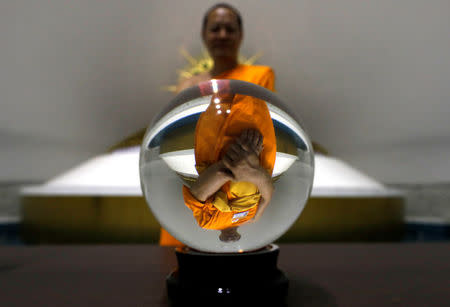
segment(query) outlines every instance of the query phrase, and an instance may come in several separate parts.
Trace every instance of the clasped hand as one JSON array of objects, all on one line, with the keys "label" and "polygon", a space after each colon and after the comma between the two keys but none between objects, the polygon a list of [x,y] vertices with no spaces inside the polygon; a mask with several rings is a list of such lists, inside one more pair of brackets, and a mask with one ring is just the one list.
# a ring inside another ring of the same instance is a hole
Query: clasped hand
[{"label": "clasped hand", "polygon": [[254,129],[248,129],[243,131],[233,144],[230,145],[225,154],[222,160],[224,165],[232,173],[232,180],[237,181],[245,181],[252,182],[260,175],[261,169],[259,161],[259,155],[263,148],[263,137],[260,132]]}]

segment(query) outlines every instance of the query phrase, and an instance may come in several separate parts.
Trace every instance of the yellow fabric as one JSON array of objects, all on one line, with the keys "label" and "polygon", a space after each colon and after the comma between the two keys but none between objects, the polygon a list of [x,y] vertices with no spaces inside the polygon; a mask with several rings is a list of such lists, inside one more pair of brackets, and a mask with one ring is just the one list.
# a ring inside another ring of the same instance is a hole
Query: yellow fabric
[{"label": "yellow fabric", "polygon": [[229,192],[231,195],[230,199],[224,191],[218,191],[215,195],[215,197],[211,204],[220,211],[223,212],[232,212],[230,211],[239,212],[246,211],[254,206],[259,202],[261,195],[255,185],[251,183],[247,182],[230,182]]},{"label": "yellow fabric", "polygon": [[275,92],[275,76],[273,71],[270,67],[266,66],[250,65],[238,65],[237,67],[231,70],[225,72],[213,78],[218,79],[232,79],[244,81],[253,83],[259,85],[268,89]]},{"label": "yellow fabric", "polygon": [[[259,99],[250,96],[236,95],[219,96],[213,95],[209,107],[201,114],[197,124],[195,134],[194,147],[196,166],[197,171],[200,173],[208,166],[220,160],[229,147],[241,134],[245,129],[257,129],[263,136],[263,149],[260,155],[260,165],[264,167],[271,175],[276,155],[276,139],[273,125],[268,108],[265,102]],[[215,104],[215,98],[220,98],[220,104]],[[222,112],[218,114],[217,105]]]},{"label": "yellow fabric", "polygon": [[253,218],[256,212],[257,206],[254,206],[248,210],[237,213],[238,215],[242,213],[242,216],[237,217],[235,211],[222,212],[213,206],[211,200],[208,200],[203,203],[197,200],[186,186],[183,186],[183,196],[186,206],[192,210],[195,219],[201,228],[208,229],[220,230],[234,226],[238,226]]},{"label": "yellow fabric", "polygon": [[[207,109],[201,114],[196,127],[194,145],[195,158],[197,171],[201,174],[208,167],[221,159],[229,147],[241,134],[245,129],[257,129],[263,136],[263,149],[259,156],[260,164],[272,175],[276,154],[276,142],[274,129],[268,108],[265,102],[259,99],[249,96],[234,94],[216,94],[211,97],[211,102]],[[200,227],[219,230],[239,225],[252,218],[256,212],[261,196],[255,185],[248,182],[229,182],[203,203],[197,200],[184,188],[185,203],[192,211],[197,222]],[[268,73],[268,75],[259,76],[260,81],[266,85],[273,85],[273,79],[269,78],[271,70],[267,68],[258,66],[255,71]],[[251,77],[252,66],[240,66],[237,71],[244,72],[248,80],[256,81]],[[221,76],[234,77],[234,73]],[[244,211],[243,215],[236,214]]]},{"label": "yellow fabric", "polygon": [[185,245],[183,243],[179,241],[163,228],[161,228],[160,235],[160,239],[159,244],[162,246],[172,246],[181,247]]}]

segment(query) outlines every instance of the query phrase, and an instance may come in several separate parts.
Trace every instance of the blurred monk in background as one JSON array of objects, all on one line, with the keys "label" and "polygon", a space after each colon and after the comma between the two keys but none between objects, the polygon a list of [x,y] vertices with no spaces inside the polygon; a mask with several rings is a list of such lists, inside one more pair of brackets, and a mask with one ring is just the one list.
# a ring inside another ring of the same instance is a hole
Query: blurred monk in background
[{"label": "blurred monk in background", "polygon": [[271,68],[266,66],[244,65],[238,62],[239,49],[243,38],[243,28],[241,15],[235,8],[227,4],[221,3],[212,7],[205,13],[203,21],[201,34],[204,43],[213,61],[214,65],[211,70],[181,81],[177,88],[178,92],[189,87],[197,85],[198,83],[212,79],[235,79],[249,82],[274,90],[274,74]]},{"label": "blurred monk in background", "polygon": [[[252,97],[239,95],[213,96],[210,106],[200,117],[195,134],[195,150],[196,166],[199,176],[197,180],[190,188],[183,186],[183,194],[185,203],[192,211],[200,227],[208,229],[216,229],[221,231],[219,239],[226,242],[239,240],[240,236],[236,231],[238,226],[257,220],[270,202],[273,190],[271,178],[276,152],[276,142],[274,129],[267,106],[263,101]],[[250,82],[274,91],[274,74],[272,68],[265,66],[243,65],[238,63],[238,55],[243,36],[242,18],[236,8],[224,3],[213,5],[204,15],[201,34],[204,43],[214,63],[213,68],[209,71],[181,81],[177,88],[177,92],[211,79],[234,79]],[[161,228],[160,245],[182,246],[183,244],[170,235],[167,231]],[[219,115],[213,100],[218,97],[223,111]]]}]

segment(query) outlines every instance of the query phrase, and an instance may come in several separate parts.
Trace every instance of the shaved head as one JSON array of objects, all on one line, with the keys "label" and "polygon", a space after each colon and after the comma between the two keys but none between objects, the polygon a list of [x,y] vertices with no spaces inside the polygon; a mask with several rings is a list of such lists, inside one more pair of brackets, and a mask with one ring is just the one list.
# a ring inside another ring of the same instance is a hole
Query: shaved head
[{"label": "shaved head", "polygon": [[206,29],[207,23],[208,22],[208,18],[211,13],[217,9],[222,8],[223,8],[227,9],[231,11],[235,14],[237,19],[237,23],[241,32],[243,31],[242,18],[238,10],[232,6],[226,3],[218,3],[213,6],[207,10],[203,18],[202,28],[202,32],[203,34]]}]

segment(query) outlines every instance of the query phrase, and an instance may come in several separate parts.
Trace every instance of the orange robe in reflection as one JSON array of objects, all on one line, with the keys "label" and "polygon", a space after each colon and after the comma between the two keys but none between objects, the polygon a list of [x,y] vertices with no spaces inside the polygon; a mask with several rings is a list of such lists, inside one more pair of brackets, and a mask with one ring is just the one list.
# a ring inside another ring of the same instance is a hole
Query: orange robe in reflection
[{"label": "orange robe in reflection", "polygon": [[[276,153],[276,142],[273,124],[266,103],[258,99],[247,96],[235,95],[221,98],[220,106],[223,112],[218,116],[215,104],[211,103],[207,110],[201,115],[196,127],[195,138],[195,149],[196,167],[199,173],[207,166],[221,159],[228,146],[246,129],[258,129],[263,136],[263,150],[260,155],[260,164],[271,174],[274,166]],[[203,203],[194,198],[188,188],[183,185],[183,196],[186,204],[191,210],[200,227],[211,229],[222,229],[232,226],[238,226],[251,219],[255,215],[257,207],[256,205],[246,211],[240,212],[222,212],[213,205],[214,196]],[[274,91],[274,73],[270,67],[264,66],[239,65],[234,69],[215,77],[217,79],[235,79],[254,83]],[[162,228],[160,239],[160,245],[167,246],[184,246],[177,240]],[[229,189],[232,183],[228,182],[220,190],[230,202],[234,197],[233,189]]]}]

